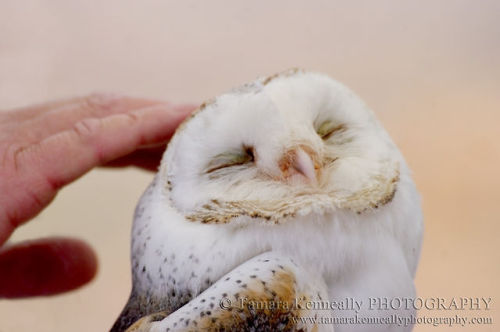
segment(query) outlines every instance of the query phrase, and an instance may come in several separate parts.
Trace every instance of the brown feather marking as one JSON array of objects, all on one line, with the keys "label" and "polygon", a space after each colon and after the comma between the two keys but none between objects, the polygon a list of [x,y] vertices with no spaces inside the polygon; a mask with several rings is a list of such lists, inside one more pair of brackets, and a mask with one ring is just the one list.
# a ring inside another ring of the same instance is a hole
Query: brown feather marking
[{"label": "brown feather marking", "polygon": [[286,70],[269,76],[263,80],[262,84],[265,85],[266,85],[272,81],[273,80],[279,77],[288,77],[293,75],[299,72],[303,72],[304,71],[298,68],[292,68],[287,70]]},{"label": "brown feather marking", "polygon": [[359,214],[368,210],[371,208],[376,209],[391,202],[395,195],[397,187],[397,183],[399,182],[399,168],[397,168],[395,172],[396,174],[390,179],[381,176],[377,176],[377,186],[369,187],[354,193],[350,196],[346,197],[341,207],[347,208],[356,212]]},{"label": "brown feather marking", "polygon": [[[300,316],[299,309],[295,307],[295,299],[297,295],[295,287],[295,278],[292,272],[287,270],[281,270],[276,272],[271,281],[265,284],[256,280],[248,283],[246,290],[239,292],[232,300],[230,309],[219,309],[209,316],[205,316],[200,320],[198,320],[197,330],[208,331],[242,331],[247,330],[251,326],[258,330],[259,326],[271,329],[280,327],[281,331],[304,331],[304,329],[297,326],[292,318]],[[245,299],[244,304],[240,299]]]},{"label": "brown feather marking", "polygon": [[147,332],[149,331],[151,327],[151,323],[162,320],[163,319],[168,315],[167,311],[161,311],[141,318],[128,328],[125,332]]}]

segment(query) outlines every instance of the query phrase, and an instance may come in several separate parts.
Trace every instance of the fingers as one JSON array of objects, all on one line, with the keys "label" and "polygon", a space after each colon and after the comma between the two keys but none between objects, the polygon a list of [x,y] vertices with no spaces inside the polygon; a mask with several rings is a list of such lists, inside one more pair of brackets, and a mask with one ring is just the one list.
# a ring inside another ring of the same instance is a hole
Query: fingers
[{"label": "fingers", "polygon": [[61,238],[46,238],[22,243],[0,250],[0,298],[16,298],[32,296],[52,295],[78,288],[93,279],[97,270],[97,259],[92,249],[85,243],[77,239]]},{"label": "fingers", "polygon": [[26,164],[35,163],[47,180],[57,188],[74,180],[96,166],[104,164],[133,152],[142,146],[166,141],[170,138],[178,125],[187,115],[190,108],[176,107],[165,105],[157,105],[124,114],[118,114],[99,119],[95,118],[85,119],[75,124],[72,129],[51,136],[44,140],[30,151],[26,151],[26,156],[31,159]]},{"label": "fingers", "polygon": [[88,96],[74,98],[56,102],[52,102],[6,113],[8,119],[10,115],[11,132],[10,136],[28,143],[32,143],[37,142],[55,133],[69,129],[77,122],[86,118],[101,118],[110,115],[124,113],[150,106],[164,103],[152,100],[137,98],[126,97],[110,94],[93,94]]}]

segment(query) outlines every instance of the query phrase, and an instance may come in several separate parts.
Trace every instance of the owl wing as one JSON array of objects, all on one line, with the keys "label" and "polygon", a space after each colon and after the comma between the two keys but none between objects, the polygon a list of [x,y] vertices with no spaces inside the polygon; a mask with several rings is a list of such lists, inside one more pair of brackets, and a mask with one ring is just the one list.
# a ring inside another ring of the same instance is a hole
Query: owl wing
[{"label": "owl wing", "polygon": [[333,325],[325,323],[330,315],[330,310],[321,310],[321,302],[328,299],[326,287],[324,281],[311,274],[292,260],[276,252],[268,252],[255,257],[239,266],[224,276],[198,296],[179,309],[172,313],[161,311],[141,318],[130,327],[126,332],[159,331],[313,331],[333,331]]}]

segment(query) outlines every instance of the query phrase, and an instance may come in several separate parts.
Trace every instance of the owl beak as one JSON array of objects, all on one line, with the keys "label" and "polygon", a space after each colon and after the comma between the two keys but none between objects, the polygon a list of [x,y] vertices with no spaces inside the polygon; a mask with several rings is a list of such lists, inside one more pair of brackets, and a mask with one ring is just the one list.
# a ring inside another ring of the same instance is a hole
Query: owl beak
[{"label": "owl beak", "polygon": [[297,180],[303,181],[304,180],[312,184],[317,184],[317,172],[319,168],[319,164],[313,161],[311,154],[307,153],[303,148],[299,147],[287,152],[280,161],[279,164],[283,178],[294,182]]}]

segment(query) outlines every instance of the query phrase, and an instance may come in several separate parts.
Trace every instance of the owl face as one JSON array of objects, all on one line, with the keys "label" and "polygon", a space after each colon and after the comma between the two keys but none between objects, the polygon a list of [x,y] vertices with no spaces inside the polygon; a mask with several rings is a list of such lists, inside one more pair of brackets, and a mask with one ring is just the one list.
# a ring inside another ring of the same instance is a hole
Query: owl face
[{"label": "owl face", "polygon": [[378,208],[391,200],[397,185],[399,173],[399,154],[388,136],[361,100],[341,84],[322,74],[298,71],[291,71],[265,79],[261,79],[225,94],[204,105],[180,127],[172,139],[162,162],[161,172],[167,195],[176,209],[190,220],[206,223],[249,222],[261,221],[278,223],[297,215],[320,214],[340,209],[348,209],[359,212]]}]

